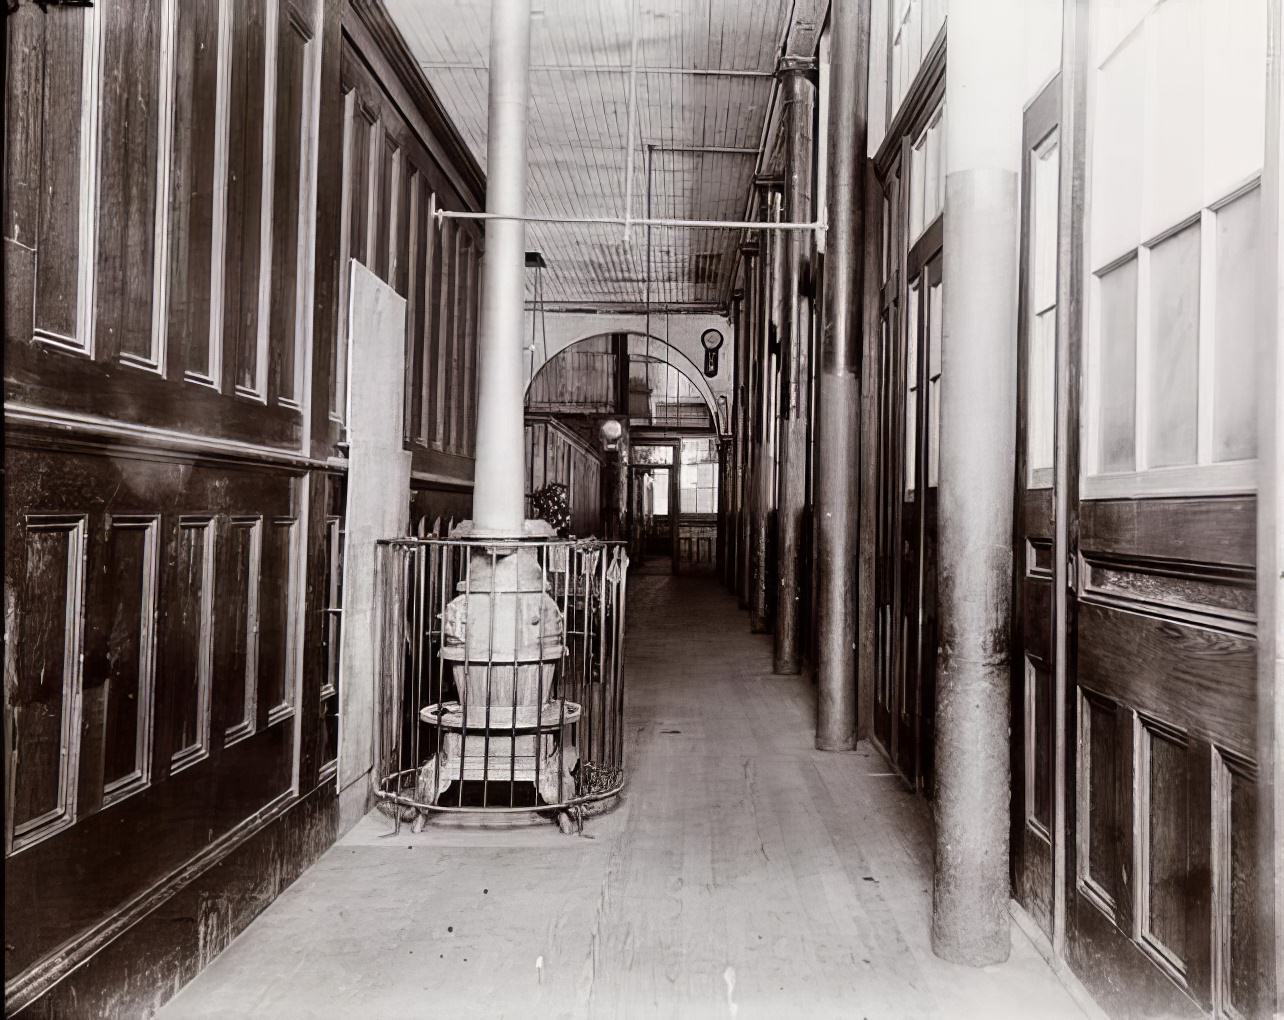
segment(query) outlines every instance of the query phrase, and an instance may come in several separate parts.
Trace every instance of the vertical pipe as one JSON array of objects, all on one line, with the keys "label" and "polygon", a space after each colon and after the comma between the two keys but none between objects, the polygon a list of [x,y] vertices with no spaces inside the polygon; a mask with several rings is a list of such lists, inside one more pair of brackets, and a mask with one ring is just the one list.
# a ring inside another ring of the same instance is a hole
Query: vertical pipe
[{"label": "vertical pipe", "polygon": [[[779,486],[777,520],[777,589],[772,670],[777,673],[796,674],[801,671],[804,627],[802,616],[803,573],[802,548],[808,501],[807,476],[810,360],[810,296],[803,292],[808,285],[814,242],[811,232],[794,231],[782,239],[780,345],[781,380],[778,413]],[[814,87],[810,77],[815,66],[810,60],[788,60],[780,71],[787,131],[783,218],[794,223],[811,220],[811,206]]]},{"label": "vertical pipe", "polygon": [[[755,285],[756,293],[756,327],[752,341],[755,346],[756,367],[754,400],[754,459],[751,532],[752,561],[749,603],[751,632],[766,634],[769,630],[769,568],[768,561],[770,512],[774,490],[774,461],[770,439],[771,425],[771,294],[771,265],[774,246],[772,236],[761,238]],[[772,217],[773,191],[764,184],[759,191],[759,218],[767,222]]]},{"label": "vertical pipe", "polygon": [[[479,372],[473,524],[476,534],[521,536],[524,518],[523,409],[522,331],[523,327],[525,227],[520,220],[486,220],[481,323],[478,339],[478,368]],[[531,23],[530,0],[492,0],[489,73],[486,212],[520,217],[525,211],[527,165],[526,152]]]},{"label": "vertical pipe", "polygon": [[826,313],[817,391],[816,446],[825,468],[816,472],[817,534],[816,546],[818,643],[816,668],[818,692],[816,747],[823,750],[851,750],[856,743],[856,563],[858,518],[860,357],[863,250],[865,243],[863,171],[866,162],[870,0],[834,5],[831,14],[831,73],[827,200],[826,277],[825,283]]},{"label": "vertical pipe", "polygon": [[1009,956],[1009,635],[1013,560],[1012,523],[1015,432],[1017,268],[1022,107],[1020,23],[999,16],[1000,5],[990,0],[962,0],[950,9],[950,52],[946,78],[944,292],[939,490],[939,614],[941,631],[937,676],[935,842],[932,950],[945,960],[977,966],[1000,962]]},{"label": "vertical pipe", "polygon": [[736,591],[740,608],[748,609],[752,573],[751,526],[753,502],[752,493],[754,463],[752,417],[755,395],[753,382],[755,369],[753,340],[757,319],[755,307],[756,285],[755,281],[757,250],[756,244],[741,247],[744,254],[744,299],[741,305],[740,327],[737,336],[737,359],[741,366],[741,405],[739,417],[742,442],[740,479],[740,518],[738,524],[737,576]]},{"label": "vertical pipe", "polygon": [[752,433],[750,416],[754,407],[754,316],[754,284],[756,245],[747,243],[741,245],[743,272],[743,295],[740,306],[740,328],[736,335],[736,362],[741,366],[740,381],[740,435],[741,439],[740,462],[740,519],[737,523],[736,552],[736,599],[741,609],[749,609],[749,581],[751,564],[750,543],[750,525],[752,470]]}]

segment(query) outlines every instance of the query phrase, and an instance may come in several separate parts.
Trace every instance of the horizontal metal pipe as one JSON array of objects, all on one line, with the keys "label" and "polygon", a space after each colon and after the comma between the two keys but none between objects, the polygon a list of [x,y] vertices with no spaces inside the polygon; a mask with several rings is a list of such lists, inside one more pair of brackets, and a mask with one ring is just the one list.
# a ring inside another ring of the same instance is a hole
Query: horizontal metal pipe
[{"label": "horizontal metal pipe", "polygon": [[559,224],[592,224],[670,228],[752,230],[775,231],[823,231],[827,229],[825,221],[805,222],[774,222],[644,218],[632,218],[615,216],[583,217],[525,215],[485,212],[439,210],[435,213],[436,219],[497,220],[519,221],[526,223]]},{"label": "horizontal metal pipe", "polygon": [[739,146],[698,145],[693,144],[689,145],[678,144],[668,145],[655,143],[651,147],[658,152],[697,153],[707,153],[752,156],[757,156],[758,148]]},{"label": "horizontal metal pipe", "polygon": [[[658,67],[637,66],[636,71],[643,74],[651,74],[743,78],[774,78],[775,70],[703,68],[688,68],[672,66]],[[576,72],[581,73],[626,74],[633,70],[629,64],[611,65],[543,64],[530,67],[530,72],[547,73]],[[422,62],[418,65],[425,70],[470,70],[484,72],[488,70],[488,65],[480,63]]]}]

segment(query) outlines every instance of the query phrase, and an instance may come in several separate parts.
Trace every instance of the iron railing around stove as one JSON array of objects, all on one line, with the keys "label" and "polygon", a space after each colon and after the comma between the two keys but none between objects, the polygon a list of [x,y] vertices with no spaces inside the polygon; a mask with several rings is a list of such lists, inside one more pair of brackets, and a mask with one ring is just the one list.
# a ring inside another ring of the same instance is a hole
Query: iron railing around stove
[{"label": "iron railing around stove", "polygon": [[625,782],[623,751],[623,671],[625,594],[628,558],[621,543],[569,539],[511,540],[426,538],[381,541],[378,562],[382,600],[376,795],[398,824],[413,819],[417,831],[434,812],[549,812],[565,829],[582,823],[585,805],[618,795]]}]

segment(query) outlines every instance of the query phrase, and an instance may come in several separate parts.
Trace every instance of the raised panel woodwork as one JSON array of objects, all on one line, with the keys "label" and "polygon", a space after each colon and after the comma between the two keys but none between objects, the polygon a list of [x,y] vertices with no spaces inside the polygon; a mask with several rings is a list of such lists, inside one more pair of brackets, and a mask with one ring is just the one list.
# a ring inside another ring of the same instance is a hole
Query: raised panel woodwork
[{"label": "raised panel woodwork", "polygon": [[218,591],[215,700],[218,706],[225,743],[231,743],[253,734],[257,723],[259,612],[264,521],[258,516],[233,516],[223,532]]},{"label": "raised panel woodwork", "polygon": [[1047,669],[1039,665],[1027,655],[1025,662],[1024,732],[1025,736],[1024,781],[1025,822],[1034,832],[1046,840],[1050,840],[1053,774],[1052,689],[1052,677]]},{"label": "raised panel woodwork", "polygon": [[471,341],[471,289],[473,285],[473,246],[471,238],[465,230],[459,230],[454,254],[458,264],[458,272],[455,278],[453,321],[454,342],[448,384],[453,398],[450,419],[448,447],[452,453],[461,454],[465,452],[463,429],[469,402],[465,382],[469,348]]},{"label": "raised panel woodwork", "polygon": [[105,708],[101,722],[103,749],[100,793],[104,807],[150,783],[153,736],[157,621],[159,605],[160,521],[156,515],[110,515],[106,521],[106,568],[102,583],[90,584],[95,610],[103,614],[103,622],[91,635],[86,657],[86,690],[102,686]]},{"label": "raised panel woodwork", "polygon": [[391,259],[390,283],[398,293],[404,296],[408,293],[410,271],[409,250],[411,231],[414,222],[410,202],[412,176],[417,178],[417,173],[409,162],[403,150],[398,150],[395,167],[395,212],[390,239]]},{"label": "raised panel woodwork", "polygon": [[307,239],[310,232],[304,210],[306,155],[310,147],[311,72],[310,63],[311,36],[309,27],[288,0],[283,0],[277,32],[275,63],[275,87],[272,219],[273,225],[270,298],[269,309],[268,400],[294,407],[301,402],[303,317],[308,313],[304,301]]},{"label": "raised panel woodwork", "polygon": [[216,155],[219,97],[219,62],[222,19],[219,0],[194,0],[178,4],[175,49],[173,148],[170,158],[169,260],[167,276],[169,376],[218,386],[222,339],[211,335],[215,315],[213,286],[215,229],[222,230],[223,194],[216,194]]},{"label": "raised panel woodwork", "polygon": [[11,798],[11,843],[14,850],[43,838],[76,821],[76,784],[80,735],[82,628],[84,606],[86,519],[80,515],[30,515],[23,524],[20,544],[8,551],[22,567],[20,604],[8,608],[7,630],[14,635],[16,673],[6,684],[12,720]]},{"label": "raised panel woodwork", "polygon": [[1175,500],[1150,499],[1085,501],[1080,506],[1080,549],[1085,554],[1116,554],[1132,558],[1179,560],[1186,563],[1248,565],[1255,563],[1256,531],[1253,499],[1240,497],[1210,497]]},{"label": "raised panel woodwork", "polygon": [[271,280],[269,268],[272,239],[271,195],[272,139],[266,136],[272,122],[264,103],[268,93],[270,65],[267,52],[269,0],[240,0],[233,9],[227,148],[228,159],[223,314],[223,343],[232,363],[229,388],[240,394],[262,400],[265,392],[268,329],[265,311]]},{"label": "raised panel woodwork", "polygon": [[168,120],[168,81],[163,80],[172,51],[172,5],[166,0],[144,0],[134,3],[104,4],[99,15],[104,40],[100,89],[97,218],[95,336],[99,355],[118,355],[126,362],[157,370],[161,366],[152,326],[153,285],[158,266],[155,261],[157,205],[164,205],[164,194],[157,194],[161,123]]},{"label": "raised panel woodwork", "polygon": [[404,349],[406,379],[403,389],[403,442],[408,446],[416,432],[417,398],[417,381],[421,368],[423,301],[422,265],[424,244],[427,239],[426,212],[422,176],[414,166],[409,165],[404,195],[405,205],[406,247],[403,267],[405,275],[403,292],[407,301],[405,342]]},{"label": "raised panel woodwork", "polygon": [[[439,341],[440,301],[443,267],[442,232],[430,221],[424,244],[425,252],[422,329],[416,344],[418,367],[415,382],[417,397],[413,402],[417,405],[415,437],[417,445],[427,448],[431,444],[434,433],[436,397],[435,374]],[[435,210],[436,195],[429,198],[430,212]]]},{"label": "raised panel woodwork", "polygon": [[370,212],[374,206],[373,171],[371,156],[372,150],[372,137],[378,114],[361,100],[354,91],[354,112],[351,122],[351,132],[347,141],[351,175],[348,193],[348,256],[366,264],[370,255],[368,243]]},{"label": "raised panel woodwork", "polygon": [[[9,697],[11,735],[21,752],[10,775],[12,821],[26,824],[64,800],[64,813],[33,828],[23,824],[6,863],[6,964],[13,975],[99,924],[217,839],[290,790],[295,766],[292,719],[225,746],[227,683],[246,679],[222,675],[223,640],[244,608],[239,598],[225,597],[226,568],[238,518],[292,519],[300,475],[277,468],[213,462],[161,449],[66,440],[39,430],[9,429],[5,453],[7,479],[6,588],[11,646]],[[262,591],[302,593],[302,586],[288,576],[264,576]],[[202,697],[202,657],[209,652],[219,667]],[[190,767],[170,769],[173,751],[190,748],[177,764]],[[195,756],[201,735],[208,753]],[[202,734],[201,713],[213,724]]]},{"label": "raised panel woodwork", "polygon": [[261,726],[273,725],[293,710],[293,688],[296,658],[296,600],[297,520],[280,516],[269,521],[264,529],[262,552],[262,580],[258,597],[259,617],[258,683],[259,721]]},{"label": "raised panel woodwork", "polygon": [[1121,769],[1126,752],[1120,746],[1120,729],[1116,720],[1117,705],[1109,700],[1081,688],[1079,700],[1079,769],[1077,780],[1079,795],[1077,825],[1079,845],[1079,887],[1106,916],[1114,920],[1121,895],[1121,840],[1123,815]]},{"label": "raised panel woodwork", "polygon": [[1085,597],[1126,608],[1163,613],[1176,618],[1251,635],[1255,632],[1255,586],[1253,570],[1247,567],[1207,566],[1170,560],[1152,561],[1085,555],[1083,563],[1084,572],[1083,587]]},{"label": "raised panel woodwork", "polygon": [[1260,920],[1260,859],[1253,836],[1257,831],[1257,770],[1246,758],[1215,748],[1213,767],[1213,829],[1214,959],[1213,1003],[1222,1015],[1252,1017],[1269,1013],[1261,975],[1268,964],[1268,944]]},{"label": "raised panel woodwork", "polygon": [[1106,695],[1123,700],[1151,717],[1164,719],[1185,730],[1204,733],[1247,755],[1254,746],[1255,718],[1254,668],[1257,644],[1246,637],[1082,601],[1079,611],[1079,674],[1081,682]]},{"label": "raised panel woodwork", "polygon": [[446,451],[448,442],[447,424],[448,420],[448,383],[456,350],[455,303],[454,298],[460,267],[458,262],[457,239],[459,229],[455,220],[444,220],[439,228],[441,277],[437,292],[436,341],[434,345],[435,356],[432,385],[434,389],[431,444],[434,449]]},{"label": "raised panel woodwork", "polygon": [[1139,862],[1138,873],[1140,939],[1160,966],[1184,984],[1190,953],[1198,933],[1189,930],[1190,903],[1195,894],[1195,827],[1191,809],[1195,777],[1190,773],[1187,741],[1183,733],[1142,717],[1138,721],[1136,748],[1137,753]]},{"label": "raised panel woodwork", "polygon": [[98,148],[98,93],[103,31],[101,12],[92,10],[57,19],[41,18],[36,33],[43,34],[44,79],[41,90],[32,97],[30,116],[39,120],[39,168],[38,203],[26,241],[37,251],[34,299],[34,333],[39,339],[69,351],[93,354],[92,324]]},{"label": "raised panel woodwork", "polygon": [[210,751],[210,720],[212,675],[215,544],[215,521],[211,515],[186,515],[179,518],[175,532],[171,589],[166,597],[167,614],[164,638],[166,653],[166,708],[170,727],[170,772],[176,772],[204,759]]}]

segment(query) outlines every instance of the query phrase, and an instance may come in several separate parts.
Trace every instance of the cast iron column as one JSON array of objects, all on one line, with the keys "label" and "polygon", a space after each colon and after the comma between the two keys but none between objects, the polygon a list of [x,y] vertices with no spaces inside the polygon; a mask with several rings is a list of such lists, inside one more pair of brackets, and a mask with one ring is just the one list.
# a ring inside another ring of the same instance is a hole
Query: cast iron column
[{"label": "cast iron column", "polygon": [[[809,288],[814,238],[810,232],[790,231],[783,239],[783,252],[780,332],[781,370],[778,418],[779,481],[777,523],[777,579],[773,667],[775,673],[797,674],[801,669],[803,643],[802,594],[804,590],[802,551],[808,509],[808,477],[809,405],[811,362],[811,310]],[[812,219],[812,166],[814,87],[810,77],[815,65],[809,60],[786,59],[779,71],[788,133],[786,142],[783,219],[795,223]]]},{"label": "cast iron column", "polygon": [[816,472],[816,548],[818,641],[816,670],[818,691],[816,747],[823,750],[848,751],[856,744],[856,565],[859,497],[861,304],[865,237],[863,185],[867,131],[866,109],[869,48],[869,0],[851,0],[831,8],[831,48],[825,299],[826,310],[817,393],[816,433],[817,463],[825,468]]},{"label": "cast iron column", "polygon": [[1022,117],[1021,48],[1013,31],[1010,6],[989,0],[959,0],[951,5],[945,95],[944,291],[939,476],[939,598],[940,644],[937,670],[935,840],[932,950],[946,960],[978,966],[1006,960],[1010,950],[1009,881],[1009,662],[1015,426],[1018,229]]},{"label": "cast iron column", "polygon": [[736,591],[740,608],[748,609],[752,572],[752,520],[754,472],[753,420],[755,395],[754,382],[754,337],[757,326],[756,299],[756,262],[758,249],[755,244],[742,244],[741,250],[744,255],[744,295],[737,338],[737,363],[741,366],[740,381],[741,406],[740,411],[740,431],[742,439],[738,534]]},{"label": "cast iron column", "polygon": [[739,500],[740,487],[739,482],[743,441],[740,430],[742,406],[739,350],[741,343],[741,293],[737,289],[732,296],[729,311],[732,344],[731,357],[732,390],[730,432],[731,436],[726,473],[727,515],[724,524],[725,535],[722,540],[724,555],[721,577],[728,590],[734,593],[736,588],[740,507]]},{"label": "cast iron column", "polygon": [[[473,518],[473,534],[520,537],[524,531],[524,430],[522,340],[523,330],[525,223],[514,220],[487,220],[486,224],[478,356],[479,376]],[[530,0],[492,0],[491,13],[488,114],[486,212],[514,216],[524,215],[527,172],[526,151],[531,19]]]},{"label": "cast iron column", "polygon": [[[755,388],[753,404],[754,434],[753,454],[754,458],[751,531],[752,562],[749,607],[751,632],[764,634],[770,629],[769,606],[769,533],[774,491],[774,457],[771,439],[773,410],[771,361],[772,287],[771,267],[774,248],[771,235],[763,235],[760,241],[760,255],[757,261],[755,330],[751,341],[755,344]],[[759,187],[759,220],[768,221],[772,218],[773,191],[765,185]]]}]

